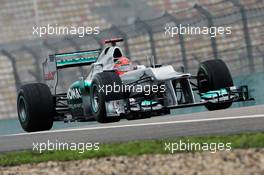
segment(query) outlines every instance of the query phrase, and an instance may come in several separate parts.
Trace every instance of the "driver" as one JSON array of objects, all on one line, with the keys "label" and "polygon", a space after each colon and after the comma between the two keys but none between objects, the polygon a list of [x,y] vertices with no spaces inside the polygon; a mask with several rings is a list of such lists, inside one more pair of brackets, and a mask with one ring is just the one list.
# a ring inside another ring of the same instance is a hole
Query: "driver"
[{"label": "driver", "polygon": [[131,62],[128,58],[121,56],[123,57],[120,57],[116,60],[114,64],[114,68],[117,74],[120,75],[121,75],[129,71],[133,70],[133,66]]}]

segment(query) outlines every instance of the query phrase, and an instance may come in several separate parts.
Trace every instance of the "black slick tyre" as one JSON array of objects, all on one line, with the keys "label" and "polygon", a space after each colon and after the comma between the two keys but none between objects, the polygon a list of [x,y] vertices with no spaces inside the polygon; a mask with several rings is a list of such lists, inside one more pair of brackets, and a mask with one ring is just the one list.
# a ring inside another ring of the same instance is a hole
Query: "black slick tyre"
[{"label": "black slick tyre", "polygon": [[21,125],[24,130],[28,132],[42,131],[51,129],[53,125],[54,109],[55,111],[53,97],[48,86],[46,84],[38,83],[33,83],[31,84],[27,84],[22,86],[18,91],[17,104],[18,117]]},{"label": "black slick tyre", "polygon": [[[199,67],[197,75],[197,79],[198,89],[200,93],[204,93],[209,91],[218,90],[222,88],[230,87],[233,86],[233,82],[232,77],[228,68],[225,63],[222,60],[218,59],[216,60],[209,60],[201,63]],[[216,110],[229,108],[232,104],[232,102],[225,102],[221,103],[209,103],[204,106],[209,110]]]},{"label": "black slick tyre", "polygon": [[122,82],[119,76],[115,72],[107,71],[106,72],[102,72],[95,75],[92,81],[91,90],[91,103],[93,115],[96,121],[100,123],[102,123],[115,122],[120,120],[120,117],[116,116],[111,117],[107,116],[106,107],[106,102],[113,100],[117,100],[125,98],[124,97],[123,93],[121,91],[117,92],[111,91],[107,93],[105,91],[107,86],[112,87],[117,86],[122,87]]}]

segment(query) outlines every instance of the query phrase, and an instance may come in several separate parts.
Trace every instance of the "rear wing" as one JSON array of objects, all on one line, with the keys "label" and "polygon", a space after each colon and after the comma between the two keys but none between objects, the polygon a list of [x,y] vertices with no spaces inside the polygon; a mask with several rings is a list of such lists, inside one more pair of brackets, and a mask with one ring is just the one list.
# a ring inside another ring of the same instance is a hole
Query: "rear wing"
[{"label": "rear wing", "polygon": [[80,51],[76,52],[62,53],[59,54],[49,55],[49,59],[55,61],[57,69],[61,69],[71,67],[76,67],[80,66],[89,65],[95,62],[96,62],[101,50],[97,49],[99,50]]},{"label": "rear wing", "polygon": [[101,51],[101,49],[97,49],[95,50],[82,51],[74,52],[62,53],[50,55],[49,56],[45,61],[43,64],[43,67],[44,79],[49,87],[52,93],[52,94],[56,94],[56,90],[58,79],[58,70],[61,69],[72,67],[76,67],[90,65],[96,62],[98,58]]}]

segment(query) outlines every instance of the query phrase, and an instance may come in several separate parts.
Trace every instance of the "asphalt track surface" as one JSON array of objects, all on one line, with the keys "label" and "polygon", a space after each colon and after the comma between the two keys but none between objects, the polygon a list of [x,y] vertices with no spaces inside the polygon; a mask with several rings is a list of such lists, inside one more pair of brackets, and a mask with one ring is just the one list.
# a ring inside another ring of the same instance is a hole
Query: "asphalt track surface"
[{"label": "asphalt track surface", "polygon": [[224,110],[213,111],[194,113],[174,116],[170,115],[130,121],[125,120],[115,123],[83,126],[79,128],[62,129],[31,133],[23,133],[0,136],[0,152],[23,150],[33,150],[33,143],[47,143],[48,140],[55,143],[57,142],[68,143],[72,142],[77,143],[96,142],[103,143],[132,141],[146,139],[152,139],[173,138],[179,136],[202,135],[234,134],[248,132],[264,132],[264,105],[257,106],[245,107],[239,108],[235,108]]}]

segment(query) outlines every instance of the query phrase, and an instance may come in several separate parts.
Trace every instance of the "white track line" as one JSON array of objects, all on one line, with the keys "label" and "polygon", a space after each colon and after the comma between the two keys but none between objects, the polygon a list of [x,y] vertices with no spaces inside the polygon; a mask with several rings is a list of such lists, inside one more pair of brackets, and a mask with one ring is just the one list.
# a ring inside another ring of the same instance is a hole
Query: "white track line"
[{"label": "white track line", "polygon": [[184,120],[176,121],[158,122],[147,123],[131,124],[120,125],[108,126],[95,127],[85,128],[77,128],[67,129],[57,130],[45,131],[29,133],[24,133],[5,135],[4,135],[0,137],[14,136],[31,135],[42,134],[55,133],[64,132],[77,131],[96,130],[106,129],[121,128],[129,127],[148,126],[162,125],[177,124],[189,123],[200,122],[214,121],[229,120],[241,119],[260,118],[264,118],[264,114],[259,114],[257,115],[248,115],[242,116],[224,117],[213,118],[197,119]]}]

